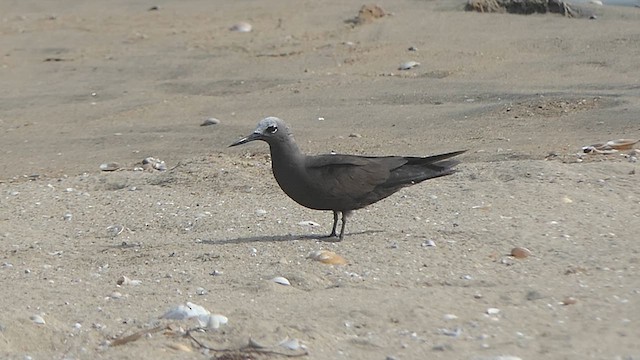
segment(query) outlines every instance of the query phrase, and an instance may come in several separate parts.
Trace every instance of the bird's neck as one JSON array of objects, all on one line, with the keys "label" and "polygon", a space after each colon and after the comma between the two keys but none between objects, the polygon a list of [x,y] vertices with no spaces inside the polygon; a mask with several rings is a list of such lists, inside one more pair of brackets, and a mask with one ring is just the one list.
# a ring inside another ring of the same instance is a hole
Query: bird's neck
[{"label": "bird's neck", "polygon": [[299,148],[291,136],[288,141],[284,141],[270,144],[270,148],[272,165],[274,170],[278,168],[283,170],[288,169],[289,171],[295,167],[303,163],[304,155]]}]

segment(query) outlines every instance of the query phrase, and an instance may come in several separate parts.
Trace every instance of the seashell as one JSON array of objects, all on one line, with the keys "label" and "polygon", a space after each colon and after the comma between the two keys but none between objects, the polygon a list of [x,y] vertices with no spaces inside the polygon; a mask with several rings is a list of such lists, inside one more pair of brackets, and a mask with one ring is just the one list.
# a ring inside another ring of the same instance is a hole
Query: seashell
[{"label": "seashell", "polygon": [[500,313],[500,309],[496,308],[489,308],[486,310],[486,314],[491,315],[496,315]]},{"label": "seashell", "polygon": [[280,276],[277,276],[270,280],[272,281],[279,284],[287,286],[291,285],[288,279],[285,278]]},{"label": "seashell", "polygon": [[305,226],[310,226],[314,227],[321,226],[317,223],[312,221],[306,220],[308,221],[302,221],[298,223],[298,225]]},{"label": "seashell", "polygon": [[398,70],[409,70],[416,67],[420,65],[420,63],[415,61],[409,61],[402,63],[398,68]]},{"label": "seashell", "polygon": [[136,286],[141,284],[141,281],[139,280],[133,280],[123,275],[116,281],[117,285],[127,285]]},{"label": "seashell", "polygon": [[327,250],[316,250],[318,251],[313,251],[308,254],[307,258],[327,264],[340,265],[344,265],[348,263],[347,260],[342,257],[334,252]]},{"label": "seashell", "polygon": [[46,323],[42,316],[37,314],[35,314],[30,316],[30,320],[34,321],[32,322],[39,325],[45,325]]},{"label": "seashell", "polygon": [[228,323],[228,319],[226,316],[218,314],[208,314],[204,315],[197,316],[197,319],[201,327],[214,330],[219,328],[220,326]]},{"label": "seashell", "polygon": [[444,320],[454,320],[458,318],[459,317],[454,314],[446,314],[443,316]]},{"label": "seashell", "polygon": [[119,299],[123,298],[123,295],[119,292],[115,291],[108,295],[108,298],[115,300],[119,300]]},{"label": "seashell", "polygon": [[252,26],[250,23],[246,22],[238,22],[230,27],[229,30],[231,31],[243,33],[247,33],[252,31]]},{"label": "seashell", "polygon": [[207,126],[220,124],[220,120],[219,120],[215,118],[208,118],[203,121],[200,126]]},{"label": "seashell", "polygon": [[147,166],[151,166],[152,168],[160,171],[164,171],[168,169],[167,168],[165,162],[161,160],[152,157],[148,157],[142,160],[143,167]]},{"label": "seashell", "polygon": [[280,346],[286,349],[291,350],[297,350],[301,348],[301,346],[298,339],[294,338],[289,338],[287,337],[278,344]]},{"label": "seashell", "polygon": [[207,290],[201,287],[197,287],[199,288],[196,288],[195,293],[198,295],[205,295],[207,294]]},{"label": "seashell", "polygon": [[436,243],[432,240],[426,240],[428,241],[424,241],[421,245],[423,247],[436,247]]},{"label": "seashell", "polygon": [[120,169],[120,164],[119,164],[115,162],[106,162],[108,163],[103,163],[99,166],[101,171],[114,171]]},{"label": "seashell", "polygon": [[114,237],[122,233],[124,229],[124,226],[120,225],[111,225],[106,229],[109,236]]},{"label": "seashell", "polygon": [[522,247],[516,247],[511,250],[511,256],[512,256],[518,259],[523,259],[528,257],[531,256],[531,252],[529,249]]}]

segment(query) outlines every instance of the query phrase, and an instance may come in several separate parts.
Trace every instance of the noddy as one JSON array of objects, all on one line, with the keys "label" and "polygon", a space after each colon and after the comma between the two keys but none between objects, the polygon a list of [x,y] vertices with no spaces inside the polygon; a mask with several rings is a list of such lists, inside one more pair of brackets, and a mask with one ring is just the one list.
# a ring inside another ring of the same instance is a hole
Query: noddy
[{"label": "noddy", "polygon": [[[260,121],[253,133],[233,143],[231,147],[257,140],[266,141],[270,148],[273,174],[280,187],[289,197],[302,206],[312,209],[333,211],[334,222],[330,237],[338,237],[338,241],[343,240],[347,219],[352,212],[383,199],[403,188],[426,180],[451,174],[458,161],[448,159],[467,151],[458,151],[425,157],[383,156],[379,157],[338,154],[306,155],[299,149],[286,123],[277,117],[266,117]],[[340,235],[336,233],[339,214],[342,214]]]}]

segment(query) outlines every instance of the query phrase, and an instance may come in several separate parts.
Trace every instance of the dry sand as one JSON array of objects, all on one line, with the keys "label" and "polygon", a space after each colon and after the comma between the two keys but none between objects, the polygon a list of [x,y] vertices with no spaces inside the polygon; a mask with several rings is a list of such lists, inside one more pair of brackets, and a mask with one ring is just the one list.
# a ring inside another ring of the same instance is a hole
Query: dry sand
[{"label": "dry sand", "polygon": [[[311,359],[495,359],[500,354],[526,359],[640,359],[640,196],[637,164],[619,154],[576,157],[582,146],[616,138],[640,138],[640,8],[596,8],[597,20],[571,19],[549,14],[528,16],[463,12],[461,1],[383,1],[378,4],[393,15],[357,26],[346,23],[364,3],[351,1],[70,1],[0,1],[0,170],[0,282],[0,355],[10,359],[142,359],[279,358],[274,354],[207,352],[179,333],[196,322],[158,320],[170,307],[189,301],[228,317],[229,323],[217,331],[197,332],[194,336],[211,348],[240,348],[250,339],[273,345],[288,337],[300,340]],[[338,152],[377,155],[423,155],[468,148],[458,174],[414,186],[353,215],[341,244],[317,240],[330,230],[331,214],[301,208],[283,194],[271,176],[266,144],[253,144],[228,150],[227,145],[251,131],[259,119],[270,114],[288,120],[302,148],[310,153]],[[348,260],[348,265],[326,265],[305,258],[309,251],[331,249]],[[166,161],[168,171],[132,171],[148,155]],[[115,339],[159,326],[171,327],[119,346],[109,346]],[[515,245],[529,248],[533,255],[523,260],[507,256]],[[254,25],[251,33],[229,32],[228,27],[242,20]],[[100,172],[99,164],[113,160],[123,165],[120,171]],[[422,64],[410,71],[397,71],[399,63],[412,60]],[[116,285],[122,275],[142,282],[138,285]],[[217,126],[199,127],[208,116],[222,120]],[[275,275],[289,278],[291,287],[270,282]],[[124,228],[117,236],[106,231],[113,224]],[[40,315],[47,324],[37,325],[29,317]],[[313,220],[319,227],[298,225]]]}]

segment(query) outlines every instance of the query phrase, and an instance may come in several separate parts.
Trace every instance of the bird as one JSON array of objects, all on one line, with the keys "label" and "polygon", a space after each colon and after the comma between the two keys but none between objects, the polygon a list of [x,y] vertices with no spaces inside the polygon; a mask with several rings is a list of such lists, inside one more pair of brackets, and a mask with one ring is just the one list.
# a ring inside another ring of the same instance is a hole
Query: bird
[{"label": "bird", "polygon": [[[360,209],[377,202],[393,194],[403,188],[426,180],[451,174],[455,171],[454,167],[460,162],[449,158],[462,154],[465,150],[424,157],[398,156],[367,156],[340,154],[305,155],[298,147],[288,126],[284,121],[272,116],[261,119],[252,133],[232,143],[229,148],[257,140],[265,141],[270,149],[273,175],[283,192],[300,205],[311,209],[333,211],[333,228],[327,237],[343,241],[347,219],[354,210]],[[337,231],[339,214],[341,214],[341,226],[339,235]]]}]

